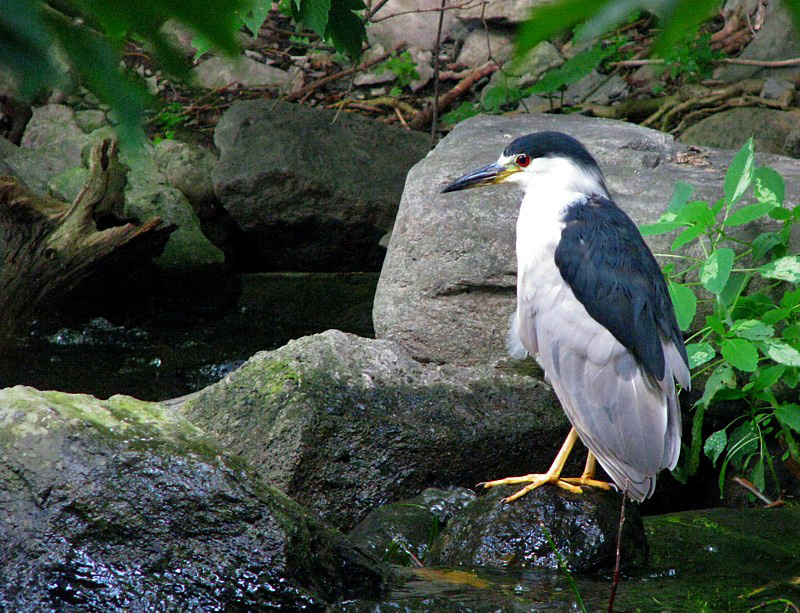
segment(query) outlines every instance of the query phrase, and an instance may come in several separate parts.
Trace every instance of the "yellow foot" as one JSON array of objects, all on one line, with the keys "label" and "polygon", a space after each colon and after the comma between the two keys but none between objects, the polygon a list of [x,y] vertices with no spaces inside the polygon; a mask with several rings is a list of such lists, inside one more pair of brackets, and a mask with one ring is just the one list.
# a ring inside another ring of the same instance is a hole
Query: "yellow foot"
[{"label": "yellow foot", "polygon": [[486,488],[495,487],[501,485],[526,483],[530,484],[503,500],[508,503],[513,501],[533,490],[545,484],[551,484],[574,493],[582,493],[581,488],[571,484],[565,480],[560,478],[556,475],[544,474],[529,474],[529,475],[518,477],[511,477],[479,484]]},{"label": "yellow foot", "polygon": [[586,477],[582,477],[578,478],[562,478],[562,480],[572,484],[576,484],[582,486],[587,486],[594,487],[606,490],[611,490],[612,488],[610,483],[601,481]]}]

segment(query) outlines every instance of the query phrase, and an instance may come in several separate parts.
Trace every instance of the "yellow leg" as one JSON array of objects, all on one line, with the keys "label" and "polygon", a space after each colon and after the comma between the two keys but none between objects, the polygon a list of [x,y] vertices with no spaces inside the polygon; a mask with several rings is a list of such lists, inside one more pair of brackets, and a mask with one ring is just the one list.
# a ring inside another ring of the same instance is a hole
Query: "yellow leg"
[{"label": "yellow leg", "polygon": [[578,437],[576,429],[572,428],[547,473],[543,474],[531,474],[519,477],[511,477],[479,484],[487,488],[509,484],[529,483],[530,484],[504,500],[510,502],[520,497],[546,483],[552,484],[574,493],[581,493],[580,487],[568,483],[560,478],[561,472]]},{"label": "yellow leg", "polygon": [[594,478],[596,467],[596,456],[589,450],[587,457],[587,459],[583,473],[580,478],[565,478],[562,480],[572,484],[595,487],[607,490],[612,489],[609,483],[596,480]]}]

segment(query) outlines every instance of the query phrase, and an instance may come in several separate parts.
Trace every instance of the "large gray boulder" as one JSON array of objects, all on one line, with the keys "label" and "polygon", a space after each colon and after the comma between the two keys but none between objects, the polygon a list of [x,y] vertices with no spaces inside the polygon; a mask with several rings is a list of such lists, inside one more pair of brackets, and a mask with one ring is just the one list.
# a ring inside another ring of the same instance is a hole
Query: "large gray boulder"
[{"label": "large gray boulder", "polygon": [[[414,496],[427,487],[472,486],[479,482],[548,467],[569,426],[552,392],[532,377],[487,367],[440,367],[418,363],[394,343],[330,331],[294,341],[275,351],[258,353],[233,373],[187,402],[184,414],[219,438],[230,452],[240,454],[254,466],[260,476],[341,529],[349,529],[380,505]],[[579,470],[580,454],[576,454],[575,464],[569,470]]]},{"label": "large gray boulder", "polygon": [[340,532],[319,521],[286,496],[259,481],[241,460],[231,457],[223,448],[184,418],[161,405],[118,396],[103,401],[87,396],[17,387],[0,391],[0,611],[113,611],[322,610],[328,604],[345,598],[378,596],[388,575],[382,565],[350,544]]},{"label": "large gray boulder", "polygon": [[[694,198],[715,201],[723,195],[723,179],[733,152],[708,149],[707,165],[692,165],[691,158],[675,157],[687,147],[674,142],[670,135],[624,122],[571,115],[538,115],[506,117],[477,116],[458,125],[430,154],[410,171],[377,289],[373,313],[376,337],[397,341],[417,359],[454,364],[474,364],[495,360],[506,355],[505,342],[508,320],[515,307],[515,225],[522,194],[518,187],[507,185],[442,195],[441,189],[463,173],[492,162],[515,137],[539,130],[559,130],[582,140],[604,170],[608,185],[619,205],[639,224],[654,222],[665,210],[678,180],[694,185]],[[788,199],[800,190],[800,161],[776,156],[758,155],[757,162],[769,164],[785,177]],[[674,237],[667,235],[646,238],[655,253],[667,253]]]},{"label": "large gray boulder", "polygon": [[301,271],[378,270],[385,252],[378,241],[391,227],[401,196],[406,173],[427,151],[427,136],[343,114],[333,123],[335,112],[264,100],[237,102],[222,116],[215,133],[215,142],[221,152],[220,161],[212,174],[218,199],[253,243],[269,269]]}]

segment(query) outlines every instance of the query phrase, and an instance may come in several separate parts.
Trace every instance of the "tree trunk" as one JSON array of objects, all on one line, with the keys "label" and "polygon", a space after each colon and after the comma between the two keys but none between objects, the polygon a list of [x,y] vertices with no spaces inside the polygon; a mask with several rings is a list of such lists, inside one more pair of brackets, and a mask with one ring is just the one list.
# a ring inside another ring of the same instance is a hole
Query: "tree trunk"
[{"label": "tree trunk", "polygon": [[166,224],[158,217],[140,223],[127,223],[98,230],[98,219],[104,225],[122,205],[127,169],[119,160],[116,141],[106,140],[92,150],[89,178],[74,202],[70,204],[35,194],[13,177],[0,176],[0,330],[8,332],[64,306],[61,299],[87,281],[96,281],[100,276],[121,273],[160,254],[175,226]]}]

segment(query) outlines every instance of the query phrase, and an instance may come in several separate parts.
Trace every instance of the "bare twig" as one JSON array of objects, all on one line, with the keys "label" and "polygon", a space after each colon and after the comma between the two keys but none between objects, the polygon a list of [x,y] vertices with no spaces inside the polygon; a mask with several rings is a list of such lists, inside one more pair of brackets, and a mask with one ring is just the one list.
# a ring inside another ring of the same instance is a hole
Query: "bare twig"
[{"label": "bare twig", "polygon": [[[723,58],[710,60],[715,63],[755,66],[767,68],[779,68],[800,65],[800,58],[795,58],[780,60],[756,60],[737,58]],[[665,60],[657,58],[652,59],[624,60],[609,64],[610,66],[631,67],[638,67],[648,65],[653,65],[664,64]]]},{"label": "bare twig", "polygon": [[750,481],[739,476],[736,476],[731,480],[736,483],[764,502],[767,507],[772,508],[784,505],[784,501],[780,499],[773,501],[765,495]]},{"label": "bare twig", "polygon": [[299,90],[291,93],[287,95],[286,100],[291,101],[298,99],[306,100],[313,92],[327,84],[359,71],[365,70],[370,67],[383,61],[393,54],[398,52],[403,49],[406,45],[405,43],[398,43],[395,47],[383,54],[370,60],[366,61],[359,65],[319,79]]},{"label": "bare twig", "polygon": [[626,487],[623,492],[617,540],[616,549],[616,553],[615,568],[612,583],[608,606],[608,613],[613,613],[614,603],[620,577],[621,549],[621,544],[623,529],[625,518],[625,504],[627,496],[627,481],[626,483]]},{"label": "bare twig", "polygon": [[396,115],[401,123],[405,129],[410,130],[410,128],[407,123],[399,108],[395,106],[394,110]]},{"label": "bare twig", "polygon": [[439,13],[438,26],[433,58],[434,68],[434,85],[433,112],[431,124],[431,131],[429,147],[432,149],[435,143],[438,119],[439,87],[439,57],[441,36],[445,6],[447,0],[441,0],[441,9]]},{"label": "bare twig", "polygon": [[[450,107],[455,100],[481,79],[491,74],[497,70],[497,65],[488,61],[487,63],[471,71],[469,75],[460,82],[448,92],[439,97],[438,104],[438,110],[441,112]],[[427,108],[420,111],[413,117],[409,125],[414,129],[420,129],[428,124],[432,117],[432,105]]]},{"label": "bare twig", "polygon": [[[375,19],[370,17],[369,21],[372,23],[377,23],[401,15],[422,13],[431,12],[439,12],[443,14],[445,11],[454,10],[467,10],[487,5],[490,0],[467,0],[461,4],[446,7],[423,9],[418,9],[398,12],[387,16]],[[370,14],[373,15],[377,12],[377,9]],[[382,3],[379,8],[383,6]]]}]

